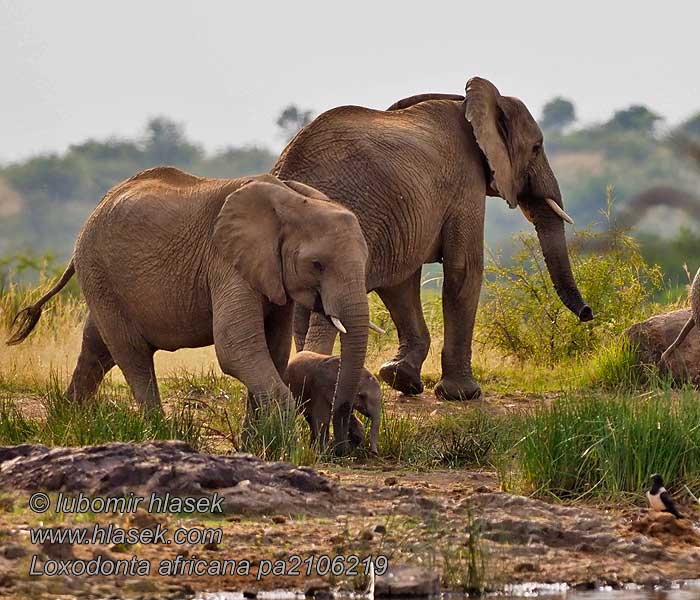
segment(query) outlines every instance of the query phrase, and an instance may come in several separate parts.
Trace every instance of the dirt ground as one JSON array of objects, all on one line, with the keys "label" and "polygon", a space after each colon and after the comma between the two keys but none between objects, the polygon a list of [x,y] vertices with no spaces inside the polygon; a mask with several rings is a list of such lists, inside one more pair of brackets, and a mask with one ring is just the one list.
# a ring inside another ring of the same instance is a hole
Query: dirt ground
[{"label": "dirt ground", "polygon": [[[495,473],[454,470],[419,472],[378,465],[349,468],[321,465],[315,470],[330,483],[330,490],[309,495],[305,507],[273,506],[263,515],[247,514],[241,504],[219,516],[208,515],[206,519],[174,515],[155,515],[141,511],[128,515],[83,515],[59,520],[42,518],[26,509],[29,493],[4,491],[0,505],[0,597],[54,598],[58,597],[189,598],[197,591],[256,591],[267,589],[323,590],[333,585],[348,589],[363,589],[367,577],[267,576],[256,582],[255,575],[264,560],[285,561],[288,569],[291,556],[386,556],[391,570],[405,564],[441,574],[442,589],[459,589],[465,585],[470,534],[479,529],[486,584],[492,588],[515,582],[564,582],[579,586],[631,582],[655,584],[700,576],[700,533],[691,520],[677,521],[668,515],[653,514],[644,509],[555,504],[500,492]],[[254,568],[251,576],[106,577],[28,576],[33,554],[41,560],[106,557],[114,560],[135,555],[154,564],[178,554],[185,558],[248,560]],[[29,528],[56,525],[91,528],[96,523],[142,527],[219,527],[223,533],[222,544],[140,545],[30,545]],[[691,514],[696,523],[700,518],[699,509]]]}]

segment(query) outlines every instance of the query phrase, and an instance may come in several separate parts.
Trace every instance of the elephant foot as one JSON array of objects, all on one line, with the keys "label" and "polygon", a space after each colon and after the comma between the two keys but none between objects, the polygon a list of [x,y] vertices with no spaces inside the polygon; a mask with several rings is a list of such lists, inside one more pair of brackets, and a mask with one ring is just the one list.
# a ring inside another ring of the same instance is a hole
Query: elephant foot
[{"label": "elephant foot", "polygon": [[422,393],[424,389],[423,383],[420,378],[420,371],[405,361],[399,360],[397,361],[390,361],[382,365],[379,372],[380,378],[391,387],[407,395],[416,395]]},{"label": "elephant foot", "polygon": [[473,379],[469,379],[465,381],[451,380],[443,377],[439,383],[435,386],[434,391],[437,397],[444,400],[464,401],[478,399],[481,395],[481,389],[478,383]]}]

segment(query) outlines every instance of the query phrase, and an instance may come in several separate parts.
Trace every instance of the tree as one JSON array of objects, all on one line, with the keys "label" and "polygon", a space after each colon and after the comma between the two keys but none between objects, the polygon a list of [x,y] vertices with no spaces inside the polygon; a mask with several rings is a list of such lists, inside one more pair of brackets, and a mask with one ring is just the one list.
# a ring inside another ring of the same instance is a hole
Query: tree
[{"label": "tree", "polygon": [[543,108],[540,124],[544,130],[559,132],[576,121],[575,107],[572,102],[561,97],[556,97],[545,104]]},{"label": "tree", "polygon": [[282,110],[276,122],[277,125],[280,129],[280,135],[287,141],[291,140],[297,132],[311,121],[313,117],[313,110],[302,110],[294,104],[290,104]]},{"label": "tree", "polygon": [[700,112],[698,112],[682,123],[678,128],[678,132],[691,136],[700,138]]},{"label": "tree", "polygon": [[622,131],[635,131],[647,134],[652,134],[656,123],[663,118],[643,105],[633,105],[627,108],[617,111],[606,125],[607,129]]},{"label": "tree", "polygon": [[186,167],[204,155],[202,149],[188,141],[184,132],[184,127],[180,124],[165,117],[156,117],[149,120],[144,140],[144,149],[151,165],[172,165]]}]

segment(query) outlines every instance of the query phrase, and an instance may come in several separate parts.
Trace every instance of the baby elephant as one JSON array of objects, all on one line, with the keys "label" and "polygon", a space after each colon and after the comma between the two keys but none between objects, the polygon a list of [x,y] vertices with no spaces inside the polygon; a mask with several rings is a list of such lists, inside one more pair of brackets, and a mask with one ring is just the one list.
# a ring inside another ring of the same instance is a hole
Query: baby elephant
[{"label": "baby elephant", "polygon": [[691,316],[685,324],[675,340],[664,352],[661,357],[659,365],[662,366],[667,365],[669,359],[675,350],[685,339],[688,334],[699,321],[700,317],[700,268],[696,273],[691,285],[690,292]]},{"label": "baby elephant", "polygon": [[[308,351],[301,351],[290,362],[285,373],[284,380],[300,404],[300,408],[310,427],[312,443],[319,439],[322,447],[326,444],[341,357],[324,355]],[[378,454],[378,438],[381,416],[381,390],[379,381],[364,367],[361,372],[357,395],[354,401],[353,408],[361,414],[371,419],[370,440],[370,449],[373,454]],[[364,428],[359,420],[352,414],[350,422],[350,441],[355,447],[364,440]]]}]

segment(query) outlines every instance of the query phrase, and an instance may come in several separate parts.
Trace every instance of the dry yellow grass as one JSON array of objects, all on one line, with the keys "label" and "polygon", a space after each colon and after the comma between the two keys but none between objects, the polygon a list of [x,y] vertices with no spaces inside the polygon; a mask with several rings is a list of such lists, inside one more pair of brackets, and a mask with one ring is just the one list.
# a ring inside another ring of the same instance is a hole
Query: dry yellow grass
[{"label": "dry yellow grass", "polygon": [[[78,358],[85,311],[84,301],[65,293],[54,297],[47,306],[36,328],[22,344],[8,347],[0,341],[0,387],[9,392],[26,393],[45,388],[53,381],[66,388]],[[474,343],[473,363],[475,375],[486,393],[525,390],[538,393],[567,387],[576,376],[561,370],[557,373],[537,365],[530,365],[525,369],[484,344]],[[221,373],[213,346],[195,349],[184,349],[174,352],[158,351],[155,357],[156,372],[160,382],[190,374],[198,376]],[[387,329],[388,333],[382,337],[370,331],[366,367],[376,374],[383,363],[392,358],[398,346],[396,331],[383,305],[372,294],[370,301],[373,321]],[[434,292],[426,295],[423,309],[433,337],[431,347],[421,372],[429,388],[438,381],[441,371],[442,329],[443,325],[438,296]],[[28,291],[13,287],[0,294],[0,340],[7,339],[9,326],[13,315],[20,308],[33,302],[54,282],[50,281]],[[123,385],[125,381],[120,370],[114,367],[106,379],[109,384]],[[336,354],[340,350],[336,342]]]}]

